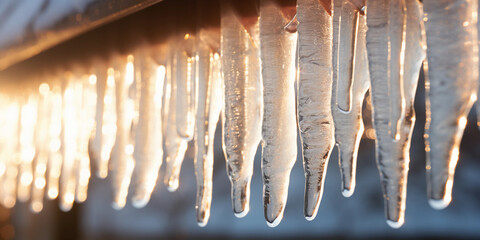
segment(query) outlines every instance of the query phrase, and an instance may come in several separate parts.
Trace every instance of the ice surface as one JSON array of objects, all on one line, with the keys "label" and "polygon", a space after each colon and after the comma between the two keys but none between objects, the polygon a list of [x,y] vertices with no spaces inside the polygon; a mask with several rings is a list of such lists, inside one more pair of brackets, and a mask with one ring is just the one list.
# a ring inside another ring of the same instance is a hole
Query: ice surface
[{"label": "ice surface", "polygon": [[424,69],[428,72],[428,78],[426,78],[427,106],[426,142],[427,162],[427,190],[431,205],[436,208],[446,207],[451,200],[454,172],[458,160],[459,146],[466,123],[466,117],[476,97],[478,85],[478,54],[477,31],[477,0],[451,1],[440,1],[424,0],[424,4],[427,45],[428,67]]},{"label": "ice surface", "polygon": [[[261,137],[261,128],[263,112],[263,87],[260,73],[258,29],[258,15],[244,16],[235,7],[234,1],[222,1],[221,26],[221,58],[223,75],[225,86],[225,109],[223,113],[223,145],[226,161],[227,173],[231,182],[231,192],[233,212],[239,216],[244,215],[249,211],[250,191],[250,184],[253,171],[253,162]],[[248,18],[253,20],[247,26],[241,19]],[[251,0],[247,6],[251,9],[256,9]]]},{"label": "ice surface", "polygon": [[0,95],[1,102],[3,103],[0,107],[1,114],[0,116],[1,126],[4,127],[0,133],[1,148],[0,155],[1,156],[0,160],[3,171],[0,177],[0,191],[1,203],[4,207],[11,208],[15,205],[16,201],[17,178],[18,174],[17,165],[18,160],[14,156],[18,154],[19,138],[18,134],[19,130],[20,104],[10,97],[4,95]]},{"label": "ice surface", "polygon": [[[356,181],[356,169],[358,149],[359,145],[364,129],[362,118],[362,104],[370,83],[369,79],[368,64],[365,39],[366,35],[366,18],[360,10],[348,0],[338,0],[334,1],[333,57],[332,112],[335,128],[335,140],[339,155],[339,163],[342,182],[342,194],[346,197],[350,197],[354,192]],[[349,112],[343,109],[337,104],[345,99],[349,99]],[[351,66],[346,69],[341,67],[342,65]],[[345,91],[345,85],[349,85],[349,90]],[[344,50],[343,46],[348,46]],[[340,87],[341,82],[344,86]]]},{"label": "ice surface", "polygon": [[[413,105],[421,63],[425,57],[422,29],[422,11],[421,6],[417,0],[393,1],[376,1],[372,0],[367,2],[367,48],[371,81],[373,113],[373,123],[376,135],[376,159],[384,195],[386,217],[390,226],[399,227],[404,221],[407,179],[409,164],[409,151],[411,134],[415,120]],[[400,126],[397,131],[394,125]]]},{"label": "ice surface", "polygon": [[[332,91],[332,15],[317,1],[299,0],[297,4],[297,15],[299,23],[298,30],[298,64],[299,70],[297,106],[298,112],[298,121],[303,148],[303,159],[305,175],[305,201],[304,214],[307,220],[314,220],[323,194],[323,186],[329,158],[334,145],[334,128],[330,103]],[[292,144],[293,139],[284,143]],[[287,63],[291,59],[283,58]]]},{"label": "ice surface", "polygon": [[295,63],[297,44],[297,34],[286,27],[295,16],[289,16],[285,10],[294,5],[281,6],[275,0],[263,0],[260,4],[260,43],[262,67],[264,112],[262,130],[262,167],[264,187],[263,195],[265,219],[270,226],[274,227],[281,221],[287,200],[290,172],[295,162],[297,155],[297,134],[295,102],[295,78],[296,74]]}]

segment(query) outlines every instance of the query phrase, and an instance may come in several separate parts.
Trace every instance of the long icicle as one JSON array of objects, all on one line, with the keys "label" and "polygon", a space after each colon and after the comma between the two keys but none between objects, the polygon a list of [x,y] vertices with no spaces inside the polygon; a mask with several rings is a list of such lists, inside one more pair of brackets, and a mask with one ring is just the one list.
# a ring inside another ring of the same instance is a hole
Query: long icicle
[{"label": "long icicle", "polygon": [[140,68],[141,80],[138,126],[135,141],[135,148],[134,152],[135,164],[134,171],[132,177],[132,190],[133,188],[132,202],[133,206],[139,208],[144,207],[149,201],[156,182],[163,158],[162,139],[161,102],[163,91],[165,72],[165,68],[162,66],[157,67],[153,60],[144,53],[136,57],[136,61],[140,62],[139,67]]},{"label": "long icicle", "polygon": [[[387,223],[393,228],[397,228],[403,225],[405,208],[407,176],[410,157],[409,156],[410,140],[415,120],[413,104],[421,63],[425,57],[424,42],[422,35],[423,28],[421,4],[416,0],[390,1],[381,1],[369,0],[367,4],[367,46],[371,84],[373,111],[373,123],[376,135],[376,160],[380,175],[384,198]],[[401,106],[392,105],[392,102],[401,103]],[[391,126],[400,126],[397,131]]]},{"label": "long icicle", "polygon": [[478,69],[477,14],[477,0],[442,1],[424,0],[425,24],[427,44],[428,68],[428,78],[426,83],[427,99],[426,147],[427,157],[427,189],[430,205],[436,209],[442,209],[448,206],[451,200],[454,173],[459,155],[459,146],[467,120],[467,115],[477,97],[476,93],[478,86]]},{"label": "long icicle", "polygon": [[[263,115],[263,87],[260,73],[258,27],[258,16],[255,10],[255,1],[243,1],[250,11],[242,11],[235,0],[221,1],[221,58],[223,75],[225,87],[225,109],[222,114],[223,130],[223,149],[225,154],[227,171],[231,184],[232,205],[235,216],[242,217],[249,213],[250,190],[250,184],[253,173],[254,158],[261,138],[261,127]],[[252,21],[242,21],[244,19]]]},{"label": "long icicle", "polygon": [[323,186],[329,158],[334,145],[334,128],[330,104],[332,84],[332,14],[332,1],[318,1],[298,0],[297,13],[299,23],[298,30],[298,64],[299,70],[297,107],[298,111],[298,121],[303,148],[303,158],[305,174],[305,200],[304,215],[307,220],[314,220],[323,194]]},{"label": "long icicle", "polygon": [[297,156],[297,141],[295,107],[295,61],[297,36],[296,31],[292,27],[294,17],[291,11],[295,6],[295,1],[287,2],[291,5],[280,6],[278,1],[272,0],[262,0],[260,4],[260,36],[262,71],[264,94],[264,111],[262,131],[262,167],[264,187],[263,194],[265,219],[270,227],[276,227],[282,219],[287,199],[290,173]]},{"label": "long icicle", "polygon": [[129,95],[129,90],[135,82],[134,76],[133,57],[131,55],[127,58],[123,57],[118,57],[115,68],[115,98],[117,127],[115,143],[112,150],[110,164],[112,167],[112,177],[114,191],[112,207],[116,209],[121,209],[125,206],[132,173],[134,165],[133,158],[134,147],[131,132],[131,128],[135,115],[135,99]]},{"label": "long icicle", "polygon": [[[362,117],[362,106],[365,95],[369,87],[369,77],[365,38],[366,38],[366,17],[364,16],[360,6],[356,6],[349,0],[334,0],[334,9],[333,52],[332,54],[333,66],[332,101],[331,105],[333,118],[335,125],[335,140],[339,155],[339,164],[342,182],[342,193],[345,197],[349,197],[353,194],[356,183],[355,177],[356,173],[357,158],[358,148],[364,129]],[[348,112],[338,104],[340,101],[349,102]],[[346,65],[347,69],[341,69],[340,65]],[[348,45],[347,49],[342,48]],[[344,87],[339,87],[342,83]]]},{"label": "long icicle", "polygon": [[175,54],[172,48],[169,58],[167,60],[165,85],[166,91],[165,90],[166,97],[165,102],[169,104],[165,106],[164,112],[165,130],[165,147],[166,157],[164,183],[170,192],[176,191],[179,185],[179,177],[182,163],[184,159],[188,144],[188,141],[178,135],[176,124],[177,124],[176,119],[177,112],[176,111],[176,67]]}]

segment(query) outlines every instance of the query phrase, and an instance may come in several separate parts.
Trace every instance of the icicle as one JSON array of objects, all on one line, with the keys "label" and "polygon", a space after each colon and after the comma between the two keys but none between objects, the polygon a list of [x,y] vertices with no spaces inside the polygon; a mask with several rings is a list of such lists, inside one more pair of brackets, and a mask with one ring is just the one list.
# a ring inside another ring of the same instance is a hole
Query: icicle
[{"label": "icicle", "polygon": [[170,192],[176,191],[179,185],[179,177],[186,150],[189,142],[178,135],[176,117],[177,113],[176,102],[176,65],[174,59],[174,54],[172,54],[167,60],[166,75],[166,101],[169,106],[165,105],[164,114],[165,128],[164,132],[165,140],[166,164],[165,170],[164,183]]},{"label": "icicle", "polygon": [[49,147],[48,151],[47,182],[47,195],[49,199],[54,199],[58,197],[59,191],[59,182],[62,166],[63,158],[61,150],[62,138],[62,92],[60,84],[53,84],[51,88],[51,105],[49,106],[50,110],[50,122],[48,128]]},{"label": "icicle", "polygon": [[[339,155],[339,163],[342,182],[342,193],[345,197],[349,197],[353,194],[356,183],[355,179],[358,148],[364,129],[362,118],[362,105],[366,92],[369,87],[369,78],[367,57],[365,41],[366,27],[366,19],[360,9],[349,0],[335,0],[334,5],[333,54],[332,52],[333,65],[332,104],[331,108],[335,127],[335,140]],[[348,102],[348,108],[339,106],[341,101]]]},{"label": "icicle", "polygon": [[4,95],[0,95],[1,110],[0,118],[2,130],[0,132],[0,145],[1,149],[0,154],[0,159],[2,168],[0,180],[1,202],[4,207],[11,208],[16,204],[16,194],[18,170],[16,165],[18,165],[16,156],[19,142],[19,124],[20,108],[18,103],[12,99]]},{"label": "icicle", "polygon": [[[305,201],[304,214],[307,220],[314,220],[323,192],[323,186],[329,158],[334,145],[334,128],[330,104],[332,84],[332,30],[331,1],[327,1],[326,9],[319,1],[298,0],[297,13],[299,23],[298,30],[298,62],[299,70],[297,107],[298,111],[298,121],[303,148],[303,155],[305,175]],[[286,144],[293,144],[287,140]]]},{"label": "icicle", "polygon": [[116,131],[115,93],[115,86],[114,71],[112,67],[108,69],[102,65],[95,70],[97,82],[97,99],[95,119],[96,128],[95,135],[91,143],[90,147],[92,151],[92,159],[94,160],[96,169],[96,175],[101,178],[107,177],[108,173],[108,163],[113,145],[115,141]]},{"label": "icicle", "polygon": [[264,93],[264,111],[262,131],[262,168],[264,184],[264,193],[263,191],[265,217],[269,226],[274,227],[278,225],[282,219],[287,198],[290,172],[295,162],[297,155],[296,140],[297,142],[295,108],[295,61],[297,34],[291,31],[292,17],[286,11],[292,5],[281,7],[276,0],[262,0],[260,7],[260,39],[263,83]]},{"label": "icicle", "polygon": [[419,2],[415,0],[392,1],[370,0],[367,3],[367,45],[371,83],[373,111],[373,123],[376,135],[376,159],[381,179],[384,195],[387,223],[394,228],[398,228],[404,223],[407,177],[409,162],[409,156],[410,140],[415,120],[413,105],[420,67],[425,56],[422,32],[422,10]]},{"label": "icicle", "polygon": [[194,138],[193,137],[195,124],[195,85],[194,66],[193,47],[194,37],[187,33],[184,37],[181,43],[176,46],[177,50],[175,54],[176,69],[176,106],[176,126],[178,135],[188,141]]},{"label": "icicle", "polygon": [[135,161],[135,166],[132,178],[132,185],[133,189],[132,202],[133,206],[139,208],[144,207],[149,201],[157,180],[159,171],[163,160],[162,139],[162,125],[161,112],[163,88],[165,75],[165,66],[157,66],[150,57],[142,55],[135,59],[139,62],[139,70],[141,73],[140,104],[138,126],[136,130],[135,147],[134,155]]},{"label": "icicle", "polygon": [[454,173],[459,153],[459,146],[467,120],[467,116],[473,103],[476,99],[476,93],[478,85],[478,58],[477,25],[477,0],[449,1],[440,1],[424,0],[425,16],[425,25],[428,49],[427,48],[428,64],[425,73],[428,69],[428,77],[426,82],[427,98],[427,121],[426,128],[427,176],[429,203],[434,209],[442,209],[448,206],[451,200]]},{"label": "icicle", "polygon": [[19,176],[19,181],[17,185],[17,196],[19,201],[25,202],[30,199],[31,190],[31,186],[33,181],[32,163],[36,153],[34,135],[35,137],[35,129],[37,117],[37,107],[38,101],[35,95],[30,95],[21,108],[20,122],[19,149],[18,155],[19,157],[19,168],[18,172]]},{"label": "icicle", "polygon": [[81,102],[78,110],[82,113],[78,115],[80,120],[79,125],[79,129],[77,147],[77,156],[76,181],[77,183],[75,197],[76,202],[82,202],[86,200],[89,180],[91,175],[90,168],[89,147],[89,143],[92,136],[94,136],[96,107],[97,99],[97,76],[92,74],[93,75],[84,75],[76,81],[81,81],[82,87],[82,94]]},{"label": "icicle", "polygon": [[51,108],[52,94],[50,90],[50,86],[46,83],[42,83],[39,87],[39,93],[38,116],[37,125],[35,129],[35,143],[37,151],[37,154],[35,158],[33,170],[34,176],[31,201],[30,206],[31,211],[38,213],[43,209],[43,201],[46,183],[46,172],[49,155],[49,146],[50,141],[49,134],[49,130],[51,119]]},{"label": "icicle", "polygon": [[[224,85],[225,108],[222,114],[223,139],[222,139],[226,162],[227,171],[231,184],[232,205],[235,216],[242,217],[248,213],[250,197],[250,184],[253,171],[254,158],[261,138],[261,127],[263,115],[263,88],[260,73],[258,27],[258,13],[251,13],[241,12],[234,0],[221,2],[221,57]],[[243,3],[251,9],[255,9],[254,0]],[[241,19],[252,19],[251,23],[247,24]]]},{"label": "icicle", "polygon": [[79,130],[79,109],[81,105],[82,89],[82,83],[76,79],[74,79],[71,73],[66,73],[63,85],[62,118],[62,150],[63,160],[60,179],[60,208],[64,211],[68,211],[72,208],[75,196],[76,182],[75,172],[76,168],[77,145]]},{"label": "icicle", "polygon": [[117,122],[115,143],[112,150],[111,157],[111,162],[113,178],[114,192],[112,207],[116,209],[120,209],[124,207],[126,203],[126,199],[130,183],[130,179],[134,166],[133,157],[132,157],[134,150],[133,140],[131,135],[132,131],[131,130],[136,113],[135,112],[135,95],[131,95],[130,87],[131,88],[135,89],[133,60],[133,56],[129,55],[126,61],[118,59],[115,70],[115,93],[116,114]]}]

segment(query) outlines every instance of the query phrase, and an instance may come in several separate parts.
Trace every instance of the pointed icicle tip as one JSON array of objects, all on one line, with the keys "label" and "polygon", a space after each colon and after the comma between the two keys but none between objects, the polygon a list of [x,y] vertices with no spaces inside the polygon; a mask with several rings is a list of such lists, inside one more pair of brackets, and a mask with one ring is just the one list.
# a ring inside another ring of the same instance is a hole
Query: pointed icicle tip
[{"label": "pointed icicle tip", "polygon": [[145,207],[148,203],[149,202],[149,198],[147,197],[134,197],[136,198],[132,198],[132,205],[133,207],[138,209],[141,208]]}]

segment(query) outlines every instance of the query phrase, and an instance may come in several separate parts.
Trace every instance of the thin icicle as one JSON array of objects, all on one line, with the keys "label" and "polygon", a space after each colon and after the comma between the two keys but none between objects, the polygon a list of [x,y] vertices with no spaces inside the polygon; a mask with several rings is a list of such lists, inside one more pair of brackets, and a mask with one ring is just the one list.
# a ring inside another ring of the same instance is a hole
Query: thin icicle
[{"label": "thin icicle", "polygon": [[89,146],[90,139],[94,134],[97,97],[97,76],[92,74],[93,75],[84,75],[76,81],[81,81],[82,87],[82,94],[81,102],[78,109],[81,113],[79,116],[79,129],[77,147],[77,162],[76,175],[77,181],[75,197],[76,202],[81,202],[86,201],[88,185],[91,174],[90,169]]},{"label": "thin icicle", "polygon": [[[299,33],[298,44],[298,64],[299,70],[297,107],[298,111],[298,121],[303,148],[303,159],[305,174],[305,198],[304,215],[307,220],[314,220],[323,194],[323,186],[330,155],[334,145],[334,128],[331,110],[332,74],[332,18],[331,13],[332,1],[328,1],[328,8],[324,8],[319,1],[299,0],[297,4],[297,13],[299,24],[298,29]],[[345,102],[348,106],[351,102]]]},{"label": "thin icicle", "polygon": [[196,76],[198,95],[196,111],[195,142],[195,151],[194,160],[197,185],[196,204],[197,222],[201,227],[206,226],[209,219],[212,194],[213,157],[208,155],[208,148],[211,142],[210,139],[209,126],[210,122],[209,121],[211,82],[210,74],[212,51],[208,45],[197,39],[196,50],[197,65],[196,68],[197,71]]},{"label": "thin icicle", "polygon": [[425,24],[427,44],[428,67],[424,69],[429,72],[426,84],[427,100],[426,148],[427,156],[427,189],[430,205],[436,209],[442,209],[448,206],[451,200],[454,173],[459,153],[459,146],[467,120],[467,116],[473,103],[476,99],[476,93],[478,86],[478,53],[477,30],[477,0],[440,1],[424,0]]},{"label": "thin icicle", "polygon": [[260,4],[260,38],[264,100],[264,111],[262,131],[262,167],[264,186],[263,196],[264,200],[264,211],[267,224],[271,227],[277,226],[282,218],[287,199],[290,173],[297,156],[297,143],[295,108],[295,60],[297,36],[296,32],[292,32],[289,24],[294,16],[289,14],[288,10],[294,8],[294,2],[289,5],[281,7],[276,0],[262,0]]},{"label": "thin icicle", "polygon": [[97,99],[95,119],[96,128],[95,135],[90,145],[93,160],[95,164],[96,174],[98,177],[103,178],[107,177],[108,173],[108,162],[110,158],[110,154],[115,140],[116,130],[115,94],[115,85],[114,72],[113,68],[106,69],[108,68],[102,65],[101,65],[95,70],[96,78]]},{"label": "thin icicle", "polygon": [[17,196],[19,201],[25,202],[30,199],[31,187],[33,180],[32,162],[33,162],[36,152],[35,143],[35,127],[36,127],[38,100],[36,96],[32,94],[27,99],[21,108],[20,119],[19,147],[18,151],[19,160],[18,179],[19,181],[17,185]]},{"label": "thin icicle", "polygon": [[[352,4],[351,0],[336,0],[334,3],[334,10],[333,51],[332,56],[333,62],[332,107],[332,114],[335,125],[335,140],[339,155],[339,163],[342,182],[342,193],[345,197],[349,197],[353,194],[356,183],[355,179],[358,148],[364,129],[362,118],[362,105],[366,92],[369,87],[368,63],[365,43],[366,31],[366,18],[358,7]],[[341,108],[338,103],[342,101],[349,102],[349,111],[345,111],[346,108]],[[341,68],[342,65],[348,68]],[[343,83],[343,87],[339,86]]]},{"label": "thin icicle", "polygon": [[[249,213],[250,185],[253,170],[254,157],[261,139],[261,127],[263,115],[263,87],[260,73],[258,27],[258,17],[256,13],[241,12],[235,0],[221,1],[221,59],[224,82],[224,88],[225,108],[222,114],[223,137],[222,142],[225,155],[227,172],[231,183],[231,190],[232,206],[235,216],[242,217]],[[247,1],[245,6],[251,9],[255,9],[254,1]],[[242,22],[242,19],[254,19],[251,23]]]},{"label": "thin icicle", "polygon": [[110,163],[112,167],[114,193],[112,207],[116,209],[121,209],[125,206],[130,180],[134,165],[133,158],[134,147],[131,133],[131,129],[135,116],[135,96],[130,94],[131,93],[130,89],[135,87],[133,60],[133,56],[129,55],[125,62],[123,58],[117,60],[115,72],[115,96],[117,127],[115,143],[112,150]]},{"label": "thin icicle", "polygon": [[0,179],[1,203],[5,208],[11,208],[15,205],[16,201],[17,175],[18,177],[17,161],[16,157],[19,141],[19,124],[20,108],[18,103],[14,100],[4,95],[0,95],[2,105],[1,106],[1,110],[0,118],[2,130],[0,133],[0,145],[1,149],[0,154],[0,160],[2,164],[3,172]]},{"label": "thin icicle", "polygon": [[32,195],[30,205],[31,212],[38,213],[43,209],[43,201],[46,183],[46,172],[49,155],[49,145],[50,141],[49,134],[49,130],[51,119],[51,108],[52,94],[50,90],[50,86],[46,83],[42,83],[39,87],[38,119],[35,134],[35,143],[37,151],[34,163],[33,172],[34,174],[32,190]]},{"label": "thin icicle", "polygon": [[179,185],[179,177],[186,150],[188,145],[188,141],[179,136],[177,131],[176,110],[177,110],[176,105],[176,65],[174,59],[174,53],[169,59],[168,57],[166,71],[166,87],[167,89],[166,94],[170,93],[170,97],[165,101],[169,103],[166,109],[164,109],[165,133],[165,142],[166,162],[164,182],[170,192],[176,191]]},{"label": "thin icicle", "polygon": [[62,167],[63,157],[61,149],[62,141],[62,92],[60,84],[56,83],[52,84],[51,91],[51,99],[52,97],[50,108],[50,121],[48,129],[49,147],[48,157],[47,176],[47,195],[49,199],[54,199],[58,197],[59,191],[59,181]]},{"label": "thin icicle", "polygon": [[133,189],[132,202],[133,206],[139,208],[144,207],[149,201],[157,180],[159,171],[163,160],[162,139],[162,125],[161,112],[163,88],[165,75],[165,67],[156,65],[150,57],[143,56],[135,60],[141,63],[139,65],[141,73],[141,89],[139,118],[135,142],[135,150],[134,154],[135,162],[135,166],[132,178],[132,185]]},{"label": "thin icicle", "polygon": [[177,49],[175,54],[176,94],[176,115],[176,128],[179,136],[189,141],[189,140],[193,139],[195,123],[195,104],[196,99],[195,94],[195,78],[194,73],[195,59],[193,55],[193,45],[196,38],[187,33],[183,38],[180,43],[175,46]]},{"label": "thin icicle", "polygon": [[[367,46],[371,84],[373,111],[373,123],[376,135],[376,160],[380,175],[384,197],[387,223],[394,228],[402,226],[404,222],[407,178],[410,157],[409,156],[410,140],[415,120],[413,105],[421,63],[425,57],[424,44],[422,34],[423,28],[421,4],[416,0],[391,1],[375,0],[368,0],[367,5]],[[399,126],[397,131],[391,126]]]}]

